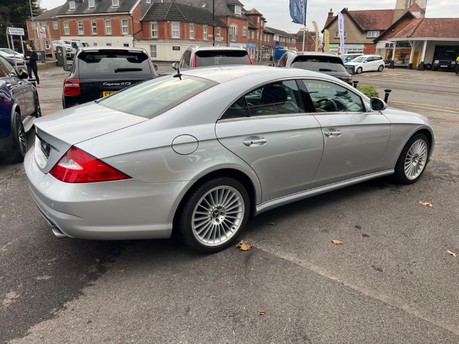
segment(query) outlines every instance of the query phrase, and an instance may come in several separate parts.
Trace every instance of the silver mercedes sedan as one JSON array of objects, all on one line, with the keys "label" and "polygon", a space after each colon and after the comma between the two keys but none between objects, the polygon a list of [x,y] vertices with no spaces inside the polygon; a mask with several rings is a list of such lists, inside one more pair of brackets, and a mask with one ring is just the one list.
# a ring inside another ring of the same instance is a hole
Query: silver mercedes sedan
[{"label": "silver mercedes sedan", "polygon": [[434,134],[427,119],[417,114],[389,108],[378,98],[368,98],[351,86],[333,77],[305,70],[254,66],[224,66],[198,69],[154,79],[123,90],[108,97],[37,119],[35,145],[28,153],[24,163],[33,199],[57,236],[90,239],[132,239],[169,238],[174,231],[190,248],[203,252],[215,252],[233,244],[251,217],[275,207],[374,178],[391,175],[400,183],[411,184],[420,178],[432,154]]}]

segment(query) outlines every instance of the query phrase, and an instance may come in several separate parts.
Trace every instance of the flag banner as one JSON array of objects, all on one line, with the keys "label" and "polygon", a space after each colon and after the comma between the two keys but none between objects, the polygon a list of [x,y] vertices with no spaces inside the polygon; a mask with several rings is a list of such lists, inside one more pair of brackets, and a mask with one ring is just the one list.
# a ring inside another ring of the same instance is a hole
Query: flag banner
[{"label": "flag banner", "polygon": [[307,0],[290,0],[290,15],[294,23],[302,24],[302,25],[306,26],[306,12]]},{"label": "flag banner", "polygon": [[344,47],[345,36],[344,17],[342,13],[340,11],[338,14],[338,30],[340,42],[339,54],[344,54],[345,52],[345,45]]}]

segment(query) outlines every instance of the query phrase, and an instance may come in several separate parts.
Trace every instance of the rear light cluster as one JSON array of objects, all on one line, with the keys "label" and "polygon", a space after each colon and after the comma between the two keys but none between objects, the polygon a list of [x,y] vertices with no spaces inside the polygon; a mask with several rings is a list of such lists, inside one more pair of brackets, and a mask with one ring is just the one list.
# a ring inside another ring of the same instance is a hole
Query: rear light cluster
[{"label": "rear light cluster", "polygon": [[68,183],[81,183],[100,182],[118,180],[127,179],[131,178],[122,172],[87,153],[75,147],[71,147],[66,153],[52,169],[49,173],[60,181]]},{"label": "rear light cluster", "polygon": [[65,80],[64,85],[64,89],[63,91],[64,95],[69,96],[75,96],[80,95],[80,79],[78,78],[69,78]]}]

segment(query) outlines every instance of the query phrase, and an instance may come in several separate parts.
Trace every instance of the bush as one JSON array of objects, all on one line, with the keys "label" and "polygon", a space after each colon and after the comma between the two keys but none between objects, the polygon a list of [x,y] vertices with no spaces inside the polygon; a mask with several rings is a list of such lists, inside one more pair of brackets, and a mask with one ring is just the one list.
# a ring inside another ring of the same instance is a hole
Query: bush
[{"label": "bush", "polygon": [[372,97],[379,97],[379,93],[378,92],[373,86],[365,85],[363,86],[358,86],[357,88],[360,92],[364,93],[367,97],[371,98]]}]

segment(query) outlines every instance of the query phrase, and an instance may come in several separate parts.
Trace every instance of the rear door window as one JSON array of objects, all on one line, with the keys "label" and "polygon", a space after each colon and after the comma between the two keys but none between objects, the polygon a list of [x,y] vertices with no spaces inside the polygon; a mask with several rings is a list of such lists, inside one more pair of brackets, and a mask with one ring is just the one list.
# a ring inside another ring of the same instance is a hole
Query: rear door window
[{"label": "rear door window", "polygon": [[79,73],[81,78],[89,78],[102,73],[107,76],[110,75],[122,76],[124,78],[135,78],[141,75],[154,73],[153,72],[150,67],[147,54],[139,52],[127,51],[116,51],[105,50],[101,51],[89,51],[83,52],[78,55]]}]

